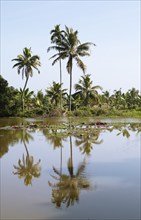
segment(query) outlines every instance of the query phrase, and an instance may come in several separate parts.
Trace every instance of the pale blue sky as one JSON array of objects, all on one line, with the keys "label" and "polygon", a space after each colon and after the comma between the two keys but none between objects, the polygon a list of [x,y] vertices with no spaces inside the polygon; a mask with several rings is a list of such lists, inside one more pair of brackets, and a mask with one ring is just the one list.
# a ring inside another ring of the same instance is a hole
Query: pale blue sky
[{"label": "pale blue sky", "polygon": [[[15,63],[10,61],[21,53],[24,47],[31,47],[34,55],[36,54],[40,56],[42,65],[40,69],[42,73],[38,74],[35,70],[33,77],[28,81],[28,87],[36,92],[41,89],[43,91],[52,84],[52,81],[59,82],[59,62],[54,66],[51,65],[52,61],[48,59],[53,53],[51,52],[47,54],[47,49],[50,45],[50,30],[52,30],[56,24],[60,24],[63,30],[65,25],[79,31],[78,37],[82,43],[89,41],[95,43],[96,47],[91,47],[91,56],[83,59],[83,60],[87,66],[87,73],[91,75],[94,85],[101,85],[104,90],[108,90],[112,93],[114,89],[122,89],[124,92],[133,87],[140,89],[140,26],[140,1],[136,0],[130,1],[49,1],[23,1],[1,0],[1,75],[8,81],[9,85],[18,88],[23,87],[24,82],[21,76],[17,74],[17,70],[11,68]],[[65,88],[69,88],[69,76],[66,70],[66,60],[63,63],[63,79]],[[84,73],[74,65],[73,72],[73,84],[78,82],[79,78]]]}]

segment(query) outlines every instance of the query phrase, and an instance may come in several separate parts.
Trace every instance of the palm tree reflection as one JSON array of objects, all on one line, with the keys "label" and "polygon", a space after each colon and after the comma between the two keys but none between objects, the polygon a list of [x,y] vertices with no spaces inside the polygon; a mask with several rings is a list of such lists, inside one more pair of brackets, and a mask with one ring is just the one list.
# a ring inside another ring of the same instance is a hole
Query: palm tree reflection
[{"label": "palm tree reflection", "polygon": [[21,142],[23,142],[26,151],[26,155],[25,157],[23,153],[22,161],[20,158],[17,165],[19,166],[13,165],[16,172],[12,172],[15,174],[13,175],[18,175],[19,178],[24,178],[24,183],[26,186],[31,185],[32,185],[32,178],[34,177],[38,178],[40,175],[41,167],[39,167],[40,160],[40,158],[38,162],[34,164],[34,160],[33,156],[30,156],[28,150],[26,143],[26,142],[29,143],[29,139],[33,139],[33,138],[27,131],[23,130],[21,138]]},{"label": "palm tree reflection", "polygon": [[53,187],[52,188],[52,202],[56,204],[56,207],[61,207],[61,203],[65,203],[67,208],[68,207],[71,205],[74,205],[75,201],[78,202],[79,200],[80,189],[86,189],[90,188],[90,182],[87,180],[85,172],[86,166],[86,162],[85,160],[79,165],[75,174],[74,173],[73,165],[72,150],[72,138],[70,135],[70,157],[67,164],[68,172],[69,174],[67,175],[62,173],[54,167],[53,166],[53,170],[56,175],[51,175],[57,182],[58,183],[53,183],[49,182],[49,186]]},{"label": "palm tree reflection", "polygon": [[84,134],[83,136],[77,135],[76,138],[77,138],[75,142],[76,146],[79,146],[79,148],[82,153],[83,154],[90,155],[91,150],[93,149],[93,145],[96,144],[100,144],[104,141],[102,140],[98,140],[99,136],[99,133],[94,133],[96,134],[91,133],[93,134]]}]

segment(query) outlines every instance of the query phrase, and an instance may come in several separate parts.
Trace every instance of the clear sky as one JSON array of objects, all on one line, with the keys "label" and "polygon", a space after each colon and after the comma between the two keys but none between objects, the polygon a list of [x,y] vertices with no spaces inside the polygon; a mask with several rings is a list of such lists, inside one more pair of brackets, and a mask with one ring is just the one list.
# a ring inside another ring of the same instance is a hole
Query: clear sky
[{"label": "clear sky", "polygon": [[[91,74],[91,79],[93,80],[93,84],[102,86],[104,91],[107,90],[111,92],[121,88],[123,92],[134,87],[141,90],[140,77],[140,32],[141,28],[140,23],[140,0],[126,1],[115,0],[111,1],[52,1],[40,1],[18,0],[14,1],[10,0],[1,0],[1,75],[8,81],[9,85],[19,89],[20,87],[23,88],[24,82],[21,75],[18,75],[16,68],[12,69],[14,62],[11,62],[12,59],[17,57],[17,55],[22,53],[24,47],[31,47],[34,56],[36,54],[40,56],[42,65],[40,69],[41,73],[39,75],[35,70],[33,77],[29,79],[28,88],[36,92],[40,90],[44,91],[51,85],[53,81],[59,82],[59,62],[52,66],[52,62],[49,58],[54,52],[47,53],[47,48],[51,46],[50,39],[50,32],[56,24],[60,24],[61,29],[64,29],[65,25],[79,31],[78,32],[78,36],[81,42],[92,42],[96,44],[96,47],[91,47],[91,57],[83,58],[82,59],[87,66],[87,74]],[[83,75],[82,71],[74,64],[73,73],[73,84],[78,83],[79,78]],[[66,70],[66,59],[63,63],[63,76],[64,88],[69,88],[69,76]]]}]

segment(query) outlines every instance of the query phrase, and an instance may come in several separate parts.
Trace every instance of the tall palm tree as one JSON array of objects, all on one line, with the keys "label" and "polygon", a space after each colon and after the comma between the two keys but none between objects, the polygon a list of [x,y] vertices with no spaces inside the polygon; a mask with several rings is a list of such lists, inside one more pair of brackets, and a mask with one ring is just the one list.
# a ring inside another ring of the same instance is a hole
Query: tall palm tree
[{"label": "tall palm tree", "polygon": [[40,74],[39,68],[38,70],[38,66],[41,66],[40,60],[39,56],[35,55],[32,56],[32,53],[31,48],[26,48],[26,46],[23,50],[23,54],[18,55],[17,58],[13,59],[12,60],[12,61],[16,61],[17,62],[14,66],[13,64],[13,68],[17,67],[18,69],[18,74],[22,73],[22,79],[24,76],[24,74],[26,78],[24,86],[22,92],[23,90],[22,97],[22,108],[24,112],[24,95],[27,84],[28,81],[30,76],[32,77],[33,75],[33,69],[36,69]]},{"label": "tall palm tree", "polygon": [[55,58],[52,64],[53,65],[58,61],[61,59],[68,59],[66,69],[67,67],[67,71],[69,75],[70,73],[70,82],[69,101],[69,109],[71,112],[71,102],[72,84],[72,74],[73,64],[73,60],[75,60],[78,66],[83,72],[84,74],[86,70],[86,67],[82,60],[79,58],[85,56],[90,56],[90,45],[94,45],[95,47],[95,44],[88,42],[81,44],[78,38],[78,31],[74,31],[71,27],[70,29],[66,26],[65,25],[64,37],[63,37],[61,42],[56,46],[49,47],[51,48],[49,49],[54,49],[58,51],[60,51],[59,52],[51,57],[51,58]]},{"label": "tall palm tree", "polygon": [[[51,37],[51,43],[55,44],[56,46],[59,45],[62,40],[64,31],[62,30],[60,30],[60,23],[59,25],[55,25],[54,29],[50,31]],[[62,88],[62,70],[61,61],[61,57],[59,61],[60,75],[60,84]],[[62,110],[62,89],[61,87],[60,94],[60,107]],[[47,50],[48,53],[52,47],[49,47]],[[60,51],[59,52],[60,54]]]},{"label": "tall palm tree", "polygon": [[83,104],[87,106],[89,103],[90,98],[92,99],[96,99],[97,101],[98,97],[98,94],[97,89],[101,89],[102,91],[102,87],[100,86],[94,86],[92,85],[93,83],[90,78],[90,75],[88,74],[84,76],[81,76],[82,79],[80,79],[78,84],[75,84],[75,88],[78,93],[84,101],[84,103]]}]

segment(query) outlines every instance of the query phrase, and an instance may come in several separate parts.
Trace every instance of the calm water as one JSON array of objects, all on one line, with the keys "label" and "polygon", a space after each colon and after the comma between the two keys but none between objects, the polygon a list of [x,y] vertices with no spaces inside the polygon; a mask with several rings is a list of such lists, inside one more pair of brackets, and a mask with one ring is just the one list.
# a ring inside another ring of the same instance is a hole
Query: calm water
[{"label": "calm water", "polygon": [[[140,180],[140,152],[141,138],[140,134],[141,128],[141,122],[136,119],[132,125],[131,121],[126,119],[121,121],[128,124],[112,127],[112,125],[100,126],[91,128],[81,127],[81,132],[77,131],[66,132],[65,130],[56,131],[43,128],[38,128],[34,129],[30,128],[15,129],[4,126],[9,126],[17,124],[25,124],[32,123],[33,119],[22,120],[24,119],[7,119],[0,119],[0,130],[1,184],[1,220],[46,219],[106,219],[111,220],[118,219],[123,220],[127,219],[134,220],[140,219]],[[67,123],[66,118],[56,122],[54,118],[53,123]],[[48,123],[50,122],[46,119],[43,123]]]}]

